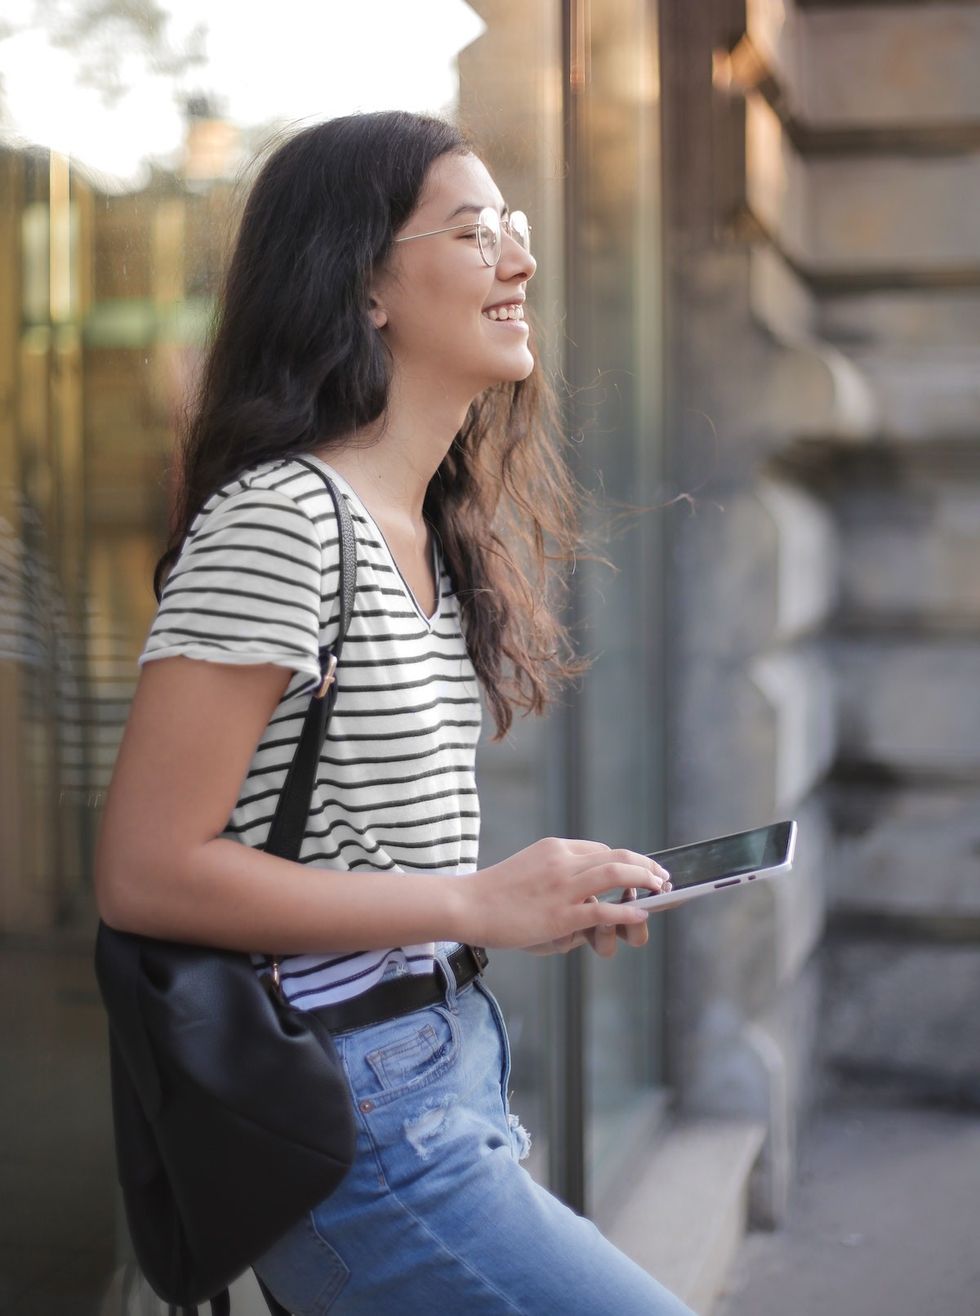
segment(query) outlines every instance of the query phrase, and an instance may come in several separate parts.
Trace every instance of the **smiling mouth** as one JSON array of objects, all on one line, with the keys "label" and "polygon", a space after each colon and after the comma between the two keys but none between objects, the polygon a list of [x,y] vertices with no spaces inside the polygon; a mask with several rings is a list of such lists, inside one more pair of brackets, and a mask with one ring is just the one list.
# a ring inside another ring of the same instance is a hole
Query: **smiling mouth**
[{"label": "smiling mouth", "polygon": [[494,322],[522,322],[524,318],[523,306],[518,303],[491,308],[482,312],[484,317]]}]

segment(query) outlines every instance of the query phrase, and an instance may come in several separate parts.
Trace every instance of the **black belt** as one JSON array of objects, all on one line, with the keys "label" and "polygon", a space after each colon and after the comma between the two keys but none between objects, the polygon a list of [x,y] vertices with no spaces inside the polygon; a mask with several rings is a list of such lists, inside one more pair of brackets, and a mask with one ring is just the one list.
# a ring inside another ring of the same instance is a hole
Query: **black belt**
[{"label": "black belt", "polygon": [[[351,999],[318,1007],[311,1011],[332,1032],[344,1032],[392,1019],[445,1000],[446,985],[440,972],[430,975],[403,975],[386,979]],[[481,947],[462,945],[448,957],[448,963],[453,973],[458,990],[480,975],[488,962],[487,952]]]}]

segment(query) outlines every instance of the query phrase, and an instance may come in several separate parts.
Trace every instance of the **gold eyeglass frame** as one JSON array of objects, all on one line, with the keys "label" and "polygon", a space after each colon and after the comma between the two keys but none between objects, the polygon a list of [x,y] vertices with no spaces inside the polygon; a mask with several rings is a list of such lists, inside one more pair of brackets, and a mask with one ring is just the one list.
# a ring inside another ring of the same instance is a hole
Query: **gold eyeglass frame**
[{"label": "gold eyeglass frame", "polygon": [[[500,239],[503,232],[507,232],[525,251],[530,252],[530,236],[531,228],[524,211],[518,210],[511,212],[506,220],[502,219],[494,208],[487,206],[480,211],[475,221],[397,238],[392,241],[398,243],[448,232],[471,228],[475,228],[482,260],[489,267],[493,267],[498,263],[502,245]],[[495,229],[497,238],[497,257],[493,260],[489,259],[484,245],[483,228]],[[518,231],[514,232],[515,220],[518,225]],[[523,233],[519,230],[523,227]]]}]

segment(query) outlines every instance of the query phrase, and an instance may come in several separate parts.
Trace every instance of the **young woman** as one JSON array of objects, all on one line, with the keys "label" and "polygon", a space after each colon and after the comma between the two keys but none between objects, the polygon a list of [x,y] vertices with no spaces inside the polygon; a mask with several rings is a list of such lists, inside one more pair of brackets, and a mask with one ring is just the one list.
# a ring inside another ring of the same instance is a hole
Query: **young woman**
[{"label": "young woman", "polygon": [[[477,869],[479,811],[473,771],[482,689],[501,737],[517,708],[541,713],[560,681],[579,669],[547,596],[549,556],[572,554],[575,487],[549,437],[547,395],[535,372],[524,295],[536,268],[523,214],[508,211],[490,174],[455,128],[439,120],[398,112],[347,116],[297,133],[266,161],[246,205],[195,412],[186,438],[175,536],[156,573],[160,600],[107,803],[97,859],[98,910],[111,927],[242,950],[287,952],[282,981],[292,1001],[329,1019],[351,1083],[358,1123],[358,1158],[342,1185],[255,1264],[268,1287],[295,1316],[329,1312],[408,1316],[462,1306],[471,1313],[678,1315],[687,1309],[583,1220],[536,1184],[520,1164],[527,1138],[508,1109],[509,1046],[499,1007],[482,980],[482,946],[564,953],[586,943],[601,956],[647,941],[644,912],[596,901],[610,887],[662,887],[668,878],[648,857],[585,839],[545,838],[498,864]],[[339,547],[336,511],[318,472],[330,474],[348,502],[357,537],[357,602],[338,673],[338,694],[298,863],[261,851],[319,666],[317,652],[337,635]]]}]

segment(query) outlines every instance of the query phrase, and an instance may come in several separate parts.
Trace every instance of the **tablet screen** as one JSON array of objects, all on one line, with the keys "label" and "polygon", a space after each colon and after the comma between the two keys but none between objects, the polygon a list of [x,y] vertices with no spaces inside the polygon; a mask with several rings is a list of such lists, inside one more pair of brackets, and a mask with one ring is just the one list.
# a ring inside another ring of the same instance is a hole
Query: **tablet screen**
[{"label": "tablet screen", "polygon": [[721,878],[753,872],[781,865],[786,860],[791,828],[791,823],[779,823],[749,831],[659,852],[651,855],[669,871],[672,886],[675,891]]}]

